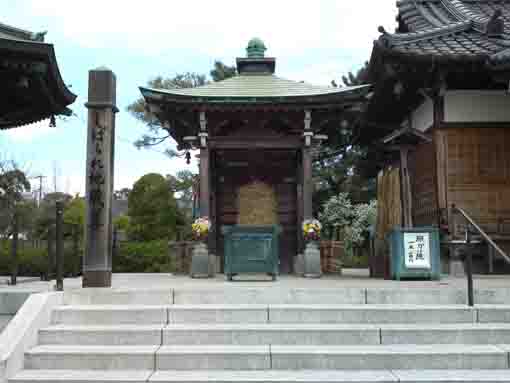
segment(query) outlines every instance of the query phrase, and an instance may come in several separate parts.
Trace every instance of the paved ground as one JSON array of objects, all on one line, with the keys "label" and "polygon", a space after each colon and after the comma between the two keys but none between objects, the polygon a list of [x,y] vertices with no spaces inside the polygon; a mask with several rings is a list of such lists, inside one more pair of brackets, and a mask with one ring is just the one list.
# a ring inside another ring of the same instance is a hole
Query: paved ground
[{"label": "paved ground", "polygon": [[[222,274],[213,279],[193,279],[183,275],[161,274],[114,274],[112,280],[112,287],[117,288],[142,289],[155,288],[159,289],[166,288],[197,288],[201,289],[205,287],[212,288],[237,288],[270,286],[282,288],[338,288],[342,287],[387,288],[407,288],[444,287],[448,286],[460,288],[466,288],[466,278],[454,278],[446,277],[439,281],[389,281],[378,279],[369,279],[368,270],[362,269],[345,270],[343,276],[325,276],[320,279],[307,279],[294,276],[280,276],[276,282],[272,282],[269,277],[261,276],[244,276],[241,281],[227,282]],[[510,287],[510,277],[506,275],[493,276],[483,275],[475,275],[474,280],[475,288]],[[0,293],[7,290],[44,291],[52,290],[55,282],[31,281],[26,281],[16,286],[10,286],[0,283]],[[81,287],[81,278],[74,278],[64,280],[64,289],[76,289]]]}]

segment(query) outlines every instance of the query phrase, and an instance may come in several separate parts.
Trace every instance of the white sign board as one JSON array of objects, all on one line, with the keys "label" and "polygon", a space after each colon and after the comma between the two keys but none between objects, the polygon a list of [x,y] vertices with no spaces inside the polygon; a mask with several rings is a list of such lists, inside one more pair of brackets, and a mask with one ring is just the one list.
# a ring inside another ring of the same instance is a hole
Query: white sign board
[{"label": "white sign board", "polygon": [[431,269],[429,238],[429,233],[404,233],[404,246],[405,266],[409,269]]}]

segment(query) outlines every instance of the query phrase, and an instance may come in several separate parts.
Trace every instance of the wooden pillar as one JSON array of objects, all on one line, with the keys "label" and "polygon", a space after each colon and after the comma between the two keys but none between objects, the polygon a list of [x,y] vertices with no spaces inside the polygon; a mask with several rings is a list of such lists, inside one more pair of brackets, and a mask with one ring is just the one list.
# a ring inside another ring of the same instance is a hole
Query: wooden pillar
[{"label": "wooden pillar", "polygon": [[312,118],[312,114],[310,110],[305,110],[304,127],[304,131],[303,135],[305,140],[303,149],[302,150],[302,160],[303,182],[303,188],[302,192],[303,202],[303,219],[311,219],[313,214],[312,203],[312,195],[313,191],[312,176],[312,164],[311,143],[313,135],[311,128]]},{"label": "wooden pillar", "polygon": [[402,195],[402,204],[404,219],[404,227],[413,227],[412,214],[412,195],[410,178],[408,166],[408,160],[409,148],[405,147],[401,147],[400,150],[401,176],[401,182],[403,194]]},{"label": "wooden pillar", "polygon": [[302,158],[303,180],[303,188],[302,192],[303,204],[303,213],[304,219],[308,219],[312,218],[313,214],[312,203],[313,185],[312,176],[312,156],[309,148],[306,147],[302,149]]},{"label": "wooden pillar", "polygon": [[200,112],[199,118],[200,118],[200,163],[200,169],[199,173],[200,177],[200,215],[210,217],[210,153],[207,144],[207,122],[205,112]]},{"label": "wooden pillar", "polygon": [[115,114],[118,110],[116,106],[116,78],[112,71],[106,68],[99,68],[89,72],[89,86],[87,107],[88,111],[86,187],[86,219],[85,250],[83,266],[83,287],[111,287],[112,259],[112,217],[111,210],[112,206],[113,186],[114,141],[115,133]]}]

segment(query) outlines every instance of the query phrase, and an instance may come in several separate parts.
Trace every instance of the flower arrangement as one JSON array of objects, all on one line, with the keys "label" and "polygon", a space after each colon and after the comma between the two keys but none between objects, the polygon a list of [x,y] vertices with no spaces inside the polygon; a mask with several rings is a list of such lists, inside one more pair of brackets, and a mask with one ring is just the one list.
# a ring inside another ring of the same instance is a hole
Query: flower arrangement
[{"label": "flower arrangement", "polygon": [[303,221],[302,229],[303,231],[303,236],[306,242],[307,241],[316,241],[320,239],[321,229],[322,231],[322,226],[320,222],[316,219],[308,219]]},{"label": "flower arrangement", "polygon": [[205,240],[211,227],[211,224],[208,217],[201,217],[196,219],[192,225],[192,231],[194,236],[196,240]]}]

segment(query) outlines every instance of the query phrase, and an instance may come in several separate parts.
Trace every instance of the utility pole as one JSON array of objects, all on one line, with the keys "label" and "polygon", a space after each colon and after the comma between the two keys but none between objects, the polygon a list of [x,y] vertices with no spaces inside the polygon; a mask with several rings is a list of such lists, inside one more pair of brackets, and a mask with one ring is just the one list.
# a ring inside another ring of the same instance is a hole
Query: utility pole
[{"label": "utility pole", "polygon": [[41,175],[32,177],[34,179],[38,179],[39,181],[38,195],[38,206],[40,206],[42,199],[42,195],[43,187],[42,182],[43,184],[43,179],[48,177]]}]

